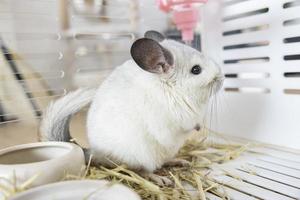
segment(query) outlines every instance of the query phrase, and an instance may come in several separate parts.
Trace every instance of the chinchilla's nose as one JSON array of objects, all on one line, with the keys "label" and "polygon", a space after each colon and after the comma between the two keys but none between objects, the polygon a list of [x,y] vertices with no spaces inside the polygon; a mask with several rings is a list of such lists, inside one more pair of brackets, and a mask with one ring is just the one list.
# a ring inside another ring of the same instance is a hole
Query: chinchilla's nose
[{"label": "chinchilla's nose", "polygon": [[214,90],[216,94],[222,87],[225,79],[225,78],[223,74],[219,74],[215,76],[214,79]]},{"label": "chinchilla's nose", "polygon": [[221,73],[219,73],[214,77],[214,81],[223,82],[225,80],[225,76]]}]

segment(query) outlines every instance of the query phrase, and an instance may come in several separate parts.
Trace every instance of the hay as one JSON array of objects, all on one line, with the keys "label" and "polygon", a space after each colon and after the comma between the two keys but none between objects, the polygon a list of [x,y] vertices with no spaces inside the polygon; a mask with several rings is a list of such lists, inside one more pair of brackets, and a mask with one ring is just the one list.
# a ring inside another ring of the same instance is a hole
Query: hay
[{"label": "hay", "polygon": [[[189,162],[189,166],[180,166],[164,167],[156,171],[155,174],[165,177],[173,181],[174,184],[170,186],[166,185],[162,186],[148,179],[141,176],[135,172],[130,170],[124,165],[119,166],[117,165],[113,168],[108,168],[101,166],[89,166],[87,171],[83,173],[84,175],[80,177],[72,176],[67,176],[66,179],[102,179],[124,184],[136,191],[144,200],[163,200],[184,199],[188,200],[193,199],[206,199],[205,193],[208,192],[212,193],[223,199],[231,199],[219,189],[223,187],[223,185],[215,180],[211,174],[215,165],[224,163],[237,158],[245,151],[249,148],[249,144],[229,144],[225,142],[216,143],[208,140],[207,137],[198,134],[188,141],[175,158],[187,160]],[[225,170],[223,174],[229,174]]]},{"label": "hay", "polygon": [[27,180],[22,183],[17,184],[17,179],[16,174],[14,171],[11,179],[0,177],[0,199],[6,200],[15,195],[30,188],[36,179],[37,180],[40,174],[36,174]]},{"label": "hay", "polygon": [[[189,165],[180,166],[164,167],[156,171],[155,174],[165,177],[173,181],[173,185],[159,185],[147,178],[142,177],[137,173],[128,169],[125,165],[117,165],[113,168],[108,168],[101,166],[91,166],[91,157],[90,159],[86,170],[85,170],[79,175],[74,175],[66,174],[64,180],[85,179],[109,180],[112,184],[117,183],[121,183],[126,185],[131,188],[140,195],[142,199],[149,200],[166,200],[181,199],[186,200],[195,199],[206,200],[206,192],[212,193],[223,199],[230,199],[222,190],[222,184],[216,181],[211,173],[216,165],[235,159],[248,149],[250,145],[228,143],[223,141],[216,143],[214,139],[208,140],[205,134],[198,133],[187,142],[181,149],[177,155],[176,158],[188,161]],[[29,187],[30,185],[37,177],[35,176],[17,188],[15,181],[5,180],[12,184],[8,189],[5,185],[0,185],[0,192],[4,193],[7,198]],[[225,171],[224,171],[224,174],[235,176]]]}]

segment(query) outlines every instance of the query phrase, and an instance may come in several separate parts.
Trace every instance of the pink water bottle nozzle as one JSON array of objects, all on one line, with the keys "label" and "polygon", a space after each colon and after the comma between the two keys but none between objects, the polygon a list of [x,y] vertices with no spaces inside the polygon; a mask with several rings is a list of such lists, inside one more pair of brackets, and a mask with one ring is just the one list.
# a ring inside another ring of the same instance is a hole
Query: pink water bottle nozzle
[{"label": "pink water bottle nozzle", "polygon": [[182,35],[182,40],[186,42],[189,42],[193,40],[194,34],[194,30],[197,25],[197,23],[199,19],[199,8],[195,7],[194,4],[205,3],[209,0],[157,0],[159,5],[159,7],[162,11],[167,12],[173,11],[173,20],[176,25],[177,29],[181,31]]},{"label": "pink water bottle nozzle", "polygon": [[182,35],[182,40],[187,42],[188,41],[192,41],[194,36],[194,30],[196,26],[198,21],[199,11],[198,9],[193,7],[190,7],[183,10],[174,10],[173,15],[173,20],[179,30],[181,31]]}]

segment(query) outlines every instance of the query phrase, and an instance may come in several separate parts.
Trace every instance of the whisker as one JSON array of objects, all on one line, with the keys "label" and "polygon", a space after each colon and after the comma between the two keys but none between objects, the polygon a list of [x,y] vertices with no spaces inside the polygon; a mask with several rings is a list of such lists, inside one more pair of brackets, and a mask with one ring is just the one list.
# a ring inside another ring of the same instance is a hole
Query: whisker
[{"label": "whisker", "polygon": [[216,118],[216,128],[215,128],[217,132],[219,129],[219,118],[218,120],[219,114],[218,116],[219,112],[219,97],[218,99],[219,95],[217,92],[215,96],[216,106],[216,114],[215,112]]},{"label": "whisker", "polygon": [[[210,118],[209,130],[211,130],[212,126],[212,122],[213,112],[213,102],[211,102]],[[212,94],[212,90],[213,88],[211,84],[210,89],[210,97]]]}]

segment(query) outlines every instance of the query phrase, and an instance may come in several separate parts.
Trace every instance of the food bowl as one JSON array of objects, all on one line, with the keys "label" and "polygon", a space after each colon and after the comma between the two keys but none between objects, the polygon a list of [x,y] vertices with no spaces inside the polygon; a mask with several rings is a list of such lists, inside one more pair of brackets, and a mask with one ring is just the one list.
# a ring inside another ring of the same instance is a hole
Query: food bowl
[{"label": "food bowl", "polygon": [[[54,182],[61,180],[65,175],[66,173],[79,175],[82,170],[84,170],[85,164],[84,154],[81,148],[75,144],[62,142],[41,142],[39,143],[33,143],[14,146],[0,150],[0,177],[5,179],[0,179],[0,184],[14,184],[18,186],[22,185],[27,182],[31,187]],[[36,177],[34,181],[32,177]],[[28,180],[31,180],[29,184]]]},{"label": "food bowl", "polygon": [[40,186],[21,193],[17,195],[10,199],[11,200],[57,200],[65,200],[69,199],[76,200],[81,200],[85,199],[94,200],[120,200],[124,199],[129,200],[140,200],[140,197],[134,192],[125,186],[120,184],[111,184],[110,182],[102,180],[84,180],[82,181],[67,181]]}]

